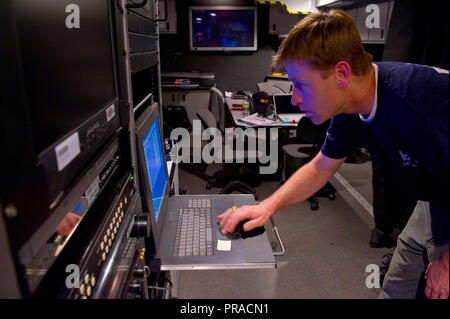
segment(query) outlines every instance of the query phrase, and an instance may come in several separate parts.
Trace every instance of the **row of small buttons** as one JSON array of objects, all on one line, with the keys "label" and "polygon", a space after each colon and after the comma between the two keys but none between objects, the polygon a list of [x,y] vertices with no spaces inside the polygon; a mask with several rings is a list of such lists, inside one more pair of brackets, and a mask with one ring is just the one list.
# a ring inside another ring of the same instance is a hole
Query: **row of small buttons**
[{"label": "row of small buttons", "polygon": [[[128,202],[127,196],[125,196],[116,209],[108,227],[106,230],[102,240],[99,245],[101,256],[99,261],[98,266],[100,265],[102,261],[106,261],[107,254],[108,254],[112,245],[124,216],[124,211]],[[94,273],[90,274],[86,273],[86,274],[82,276],[83,280],[80,286],[79,291],[82,299],[86,299],[91,296],[96,283],[96,279]]]},{"label": "row of small buttons", "polygon": [[118,208],[117,208],[115,213],[109,226],[107,229],[102,242],[100,244],[100,248],[102,252],[101,258],[103,262],[104,261],[105,261],[110,248],[111,247],[114,240],[117,232],[120,226],[120,224],[124,216],[123,207],[124,209],[124,202],[126,206],[128,201],[126,197],[125,197],[123,202],[120,203]]},{"label": "row of small buttons", "polygon": [[83,277],[83,281],[81,284],[79,289],[80,289],[81,298],[84,299],[85,299],[91,296],[93,288],[94,288],[96,283],[96,279],[94,274],[88,275],[90,274],[85,274]]},{"label": "row of small buttons", "polygon": [[184,209],[180,209],[179,214],[175,242],[174,256],[213,256],[212,235],[211,210],[208,208],[186,208]]},{"label": "row of small buttons", "polygon": [[211,206],[210,199],[189,199],[188,202],[188,208],[210,208]]}]

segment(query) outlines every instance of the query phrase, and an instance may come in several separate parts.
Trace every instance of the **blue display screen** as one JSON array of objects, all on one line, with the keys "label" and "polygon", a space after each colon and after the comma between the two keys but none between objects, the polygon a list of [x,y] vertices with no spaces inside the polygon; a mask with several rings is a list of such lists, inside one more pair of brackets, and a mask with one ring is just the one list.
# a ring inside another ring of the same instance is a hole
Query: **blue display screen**
[{"label": "blue display screen", "polygon": [[151,192],[152,194],[152,200],[155,214],[155,218],[157,221],[162,200],[167,182],[167,178],[165,166],[165,162],[160,133],[158,118],[157,117],[144,138],[143,142],[144,152]]},{"label": "blue display screen", "polygon": [[209,10],[192,10],[192,33],[193,47],[222,47],[226,48],[247,47],[251,47],[255,46],[255,31],[254,27],[255,19],[255,10],[217,10],[211,9]]}]

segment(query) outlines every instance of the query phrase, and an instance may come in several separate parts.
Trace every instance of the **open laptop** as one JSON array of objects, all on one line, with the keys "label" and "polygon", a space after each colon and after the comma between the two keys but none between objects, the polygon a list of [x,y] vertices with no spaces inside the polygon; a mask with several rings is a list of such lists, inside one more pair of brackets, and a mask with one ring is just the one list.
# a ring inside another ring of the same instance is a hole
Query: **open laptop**
[{"label": "open laptop", "polygon": [[271,247],[263,227],[247,234],[237,229],[235,233],[225,235],[221,234],[217,216],[224,213],[229,207],[255,204],[254,196],[245,194],[213,195],[189,195],[169,197],[169,182],[164,151],[162,144],[159,116],[157,107],[149,107],[136,122],[136,134],[139,177],[139,187],[141,191],[143,209],[150,213],[151,225],[156,251],[156,256],[161,259],[161,270],[214,269],[275,268],[276,265]]},{"label": "open laptop", "polygon": [[304,116],[304,112],[300,111],[298,107],[291,104],[292,94],[273,94],[273,98],[274,110],[276,114],[280,120],[286,123],[298,123],[303,116]]}]

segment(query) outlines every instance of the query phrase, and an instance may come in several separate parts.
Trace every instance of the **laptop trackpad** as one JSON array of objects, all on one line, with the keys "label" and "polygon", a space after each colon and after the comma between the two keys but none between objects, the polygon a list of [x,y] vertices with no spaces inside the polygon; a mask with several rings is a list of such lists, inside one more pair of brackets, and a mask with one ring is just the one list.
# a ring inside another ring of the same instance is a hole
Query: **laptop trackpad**
[{"label": "laptop trackpad", "polygon": [[246,262],[251,263],[258,263],[273,262],[273,253],[267,238],[264,227],[258,227],[245,233],[242,229],[243,221],[237,228],[234,233],[223,235],[218,230],[218,240],[233,240],[240,239],[244,252]]},{"label": "laptop trackpad", "polygon": [[233,234],[229,234],[225,235],[229,238],[240,238],[244,252],[246,262],[251,263],[260,263],[269,262],[273,261],[273,254],[265,233],[266,229],[263,227],[257,227],[249,231],[244,231],[243,226],[247,221],[245,220],[240,223]]},{"label": "laptop trackpad", "polygon": [[253,232],[247,232],[245,239],[243,235],[243,247],[247,262],[252,263],[258,263],[273,262],[273,256],[272,249],[266,236],[264,227],[261,227]]}]

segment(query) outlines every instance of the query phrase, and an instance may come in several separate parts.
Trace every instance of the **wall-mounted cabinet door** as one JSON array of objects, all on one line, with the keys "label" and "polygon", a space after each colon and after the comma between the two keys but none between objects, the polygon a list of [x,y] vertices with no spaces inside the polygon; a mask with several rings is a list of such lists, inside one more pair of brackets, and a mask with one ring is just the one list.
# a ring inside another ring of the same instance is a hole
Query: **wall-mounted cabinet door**
[{"label": "wall-mounted cabinet door", "polygon": [[370,28],[368,34],[368,42],[380,42],[384,43],[386,39],[390,17],[392,13],[392,9],[394,4],[392,0],[388,2],[378,3],[380,18],[380,28]]},{"label": "wall-mounted cabinet door", "polygon": [[360,34],[362,42],[367,42],[368,40],[369,34],[369,30],[366,25],[366,20],[368,15],[365,10],[366,6],[362,6],[364,7],[360,7],[356,8],[356,25]]},{"label": "wall-mounted cabinet door", "polygon": [[358,30],[360,34],[361,39],[363,42],[367,41],[368,37],[368,30],[365,24],[366,14],[364,9],[366,8],[356,7],[358,8],[353,8],[345,10],[354,20]]},{"label": "wall-mounted cabinet door", "polygon": [[296,24],[299,20],[299,14],[291,14],[287,12],[284,6],[278,5],[270,6],[269,15],[269,29],[268,33],[270,34],[287,35],[289,32]]},{"label": "wall-mounted cabinet door", "polygon": [[[177,26],[176,5],[175,0],[159,0],[158,5],[158,19],[162,19],[166,21],[158,21],[159,31],[162,34],[177,34]],[[166,7],[168,8],[166,12]],[[167,1],[167,5],[166,4]]]},{"label": "wall-mounted cabinet door", "polygon": [[394,0],[373,4],[365,4],[362,6],[345,10],[354,19],[362,40],[365,43],[384,43],[388,33],[389,22],[392,12]]}]

